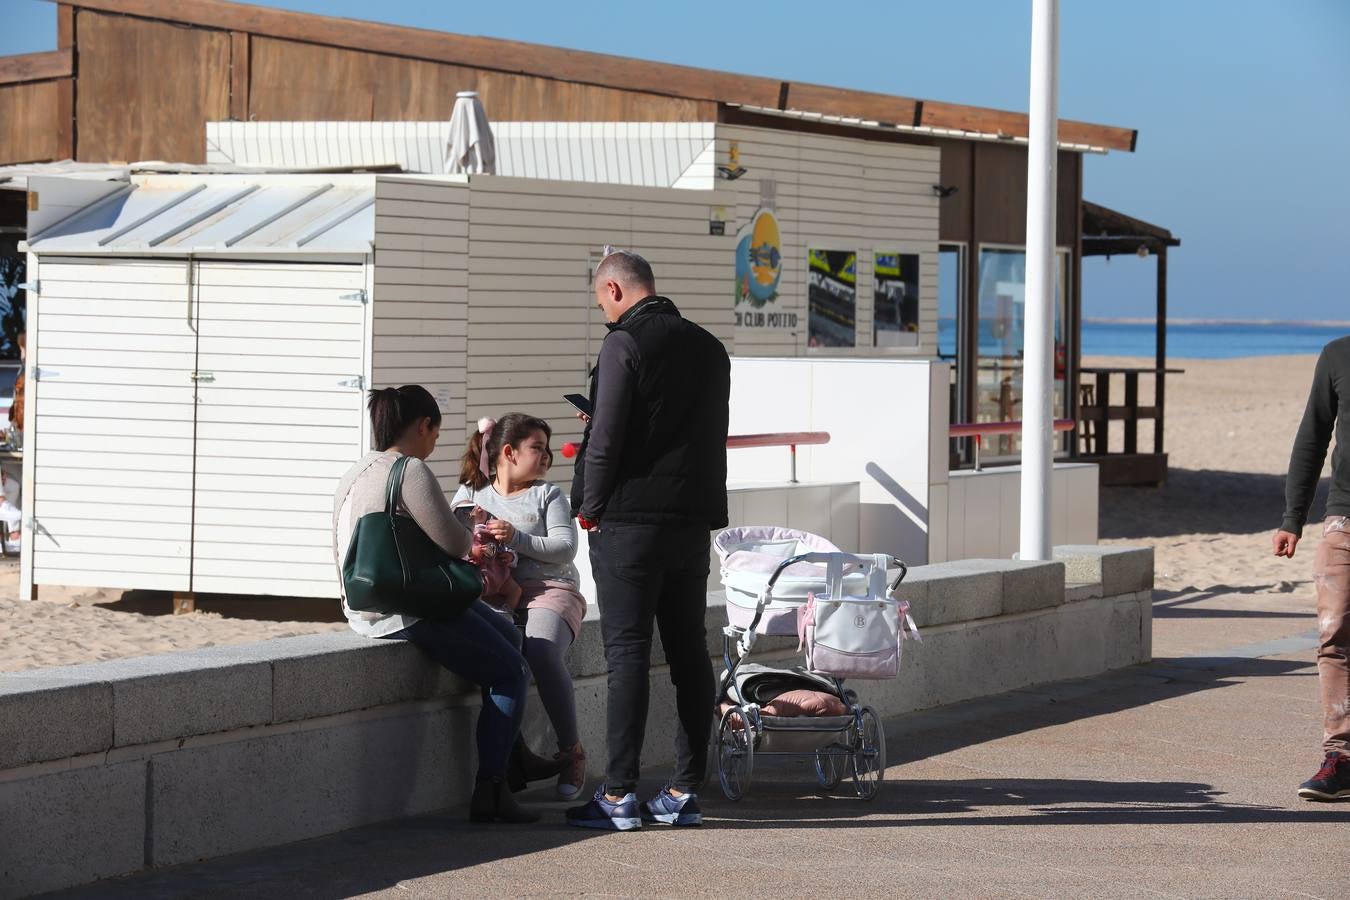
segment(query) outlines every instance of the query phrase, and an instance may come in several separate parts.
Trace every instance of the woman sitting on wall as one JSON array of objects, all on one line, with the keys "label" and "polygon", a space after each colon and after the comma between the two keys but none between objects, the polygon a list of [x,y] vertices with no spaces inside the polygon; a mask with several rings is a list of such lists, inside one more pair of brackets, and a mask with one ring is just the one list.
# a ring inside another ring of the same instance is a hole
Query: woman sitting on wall
[{"label": "woman sitting on wall", "polygon": [[557,795],[569,800],[581,790],[586,774],[585,755],[578,737],[573,685],[565,657],[581,626],[586,604],[578,589],[579,576],[573,563],[579,542],[568,499],[557,486],[545,480],[552,459],[550,426],[542,419],[521,413],[510,413],[498,420],[484,419],[469,437],[461,468],[461,485],[451,504],[456,508],[481,509],[491,517],[484,526],[493,539],[517,558],[512,575],[519,586],[508,611],[524,629],[524,652],[535,678],[539,695],[556,734],[560,767]]},{"label": "woman sitting on wall", "polygon": [[[352,630],[367,637],[408,640],[450,671],[482,686],[483,702],[477,725],[478,774],[469,808],[472,821],[533,822],[539,816],[518,806],[504,781],[518,736],[526,695],[529,667],[518,649],[520,636],[513,625],[478,598],[457,607],[448,602],[445,612],[432,618],[352,610],[343,586],[343,608]],[[400,457],[408,457],[397,502],[397,512],[412,519],[431,540],[450,556],[461,557],[470,551],[471,535],[455,518],[440,485],[425,461],[436,445],[442,416],[432,395],[419,385],[371,391],[368,405],[377,451],[367,454],[342,477],[335,496],[334,553],[340,570],[361,517],[384,511],[391,471]]]}]

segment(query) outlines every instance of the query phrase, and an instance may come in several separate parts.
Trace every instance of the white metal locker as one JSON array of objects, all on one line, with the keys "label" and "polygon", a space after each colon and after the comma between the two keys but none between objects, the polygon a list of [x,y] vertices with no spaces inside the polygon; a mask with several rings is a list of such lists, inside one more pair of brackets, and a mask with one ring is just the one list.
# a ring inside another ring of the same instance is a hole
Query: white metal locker
[{"label": "white metal locker", "polygon": [[198,264],[198,376],[192,587],[195,592],[335,597],[336,577],[331,549],[331,515],[334,491],[341,474],[362,454],[366,268],[359,264],[203,261]]},{"label": "white metal locker", "polygon": [[40,311],[36,342],[36,377],[28,388],[37,424],[28,447],[35,463],[31,540],[35,584],[189,590],[193,451],[193,369],[197,338],[189,321],[188,263],[184,260],[52,259],[42,261]]}]

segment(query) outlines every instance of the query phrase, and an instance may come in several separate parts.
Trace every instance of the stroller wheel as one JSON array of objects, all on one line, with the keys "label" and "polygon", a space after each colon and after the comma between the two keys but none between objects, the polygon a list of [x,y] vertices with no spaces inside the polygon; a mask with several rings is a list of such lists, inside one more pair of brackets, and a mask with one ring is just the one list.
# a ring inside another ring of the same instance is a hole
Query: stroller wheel
[{"label": "stroller wheel", "polygon": [[836,744],[816,751],[815,756],[815,769],[818,785],[825,790],[832,790],[837,787],[849,765],[848,750]]},{"label": "stroller wheel", "polygon": [[753,769],[754,736],[752,723],[744,708],[738,705],[730,708],[722,716],[718,731],[717,758],[719,777],[724,795],[730,800],[740,800],[749,786]]},{"label": "stroller wheel", "polygon": [[885,736],[879,716],[871,706],[863,706],[857,713],[853,732],[850,736],[853,751],[851,759],[853,779],[858,797],[865,800],[875,799],[885,774]]}]

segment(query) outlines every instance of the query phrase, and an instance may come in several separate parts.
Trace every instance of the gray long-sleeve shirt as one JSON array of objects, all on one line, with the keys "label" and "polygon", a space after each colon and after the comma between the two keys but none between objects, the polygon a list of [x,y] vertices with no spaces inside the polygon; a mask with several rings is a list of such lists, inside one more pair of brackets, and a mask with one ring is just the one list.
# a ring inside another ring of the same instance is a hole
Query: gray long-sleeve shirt
[{"label": "gray long-sleeve shirt", "polygon": [[577,584],[580,578],[573,563],[578,547],[577,530],[571,516],[568,500],[557,486],[544,481],[538,481],[523,493],[507,498],[490,485],[478,491],[462,484],[451,502],[452,507],[468,504],[478,505],[494,517],[511,523],[517,530],[508,547],[517,552],[519,558],[512,575],[518,580],[555,580]]},{"label": "gray long-sleeve shirt", "polygon": [[1333,433],[1337,444],[1332,459],[1331,483],[1326,508],[1326,516],[1350,516],[1350,335],[1327,343],[1318,358],[1307,404],[1291,453],[1286,484],[1286,505],[1281,529],[1298,535],[1307,520]]}]

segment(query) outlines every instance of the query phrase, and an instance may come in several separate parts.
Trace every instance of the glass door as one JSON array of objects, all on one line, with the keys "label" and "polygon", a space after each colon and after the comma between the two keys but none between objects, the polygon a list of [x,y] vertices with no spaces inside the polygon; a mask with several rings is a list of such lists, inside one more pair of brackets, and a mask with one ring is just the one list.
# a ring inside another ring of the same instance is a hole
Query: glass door
[{"label": "glass door", "polygon": [[961,360],[961,352],[966,332],[965,295],[965,246],[956,244],[941,244],[938,253],[938,358],[950,363],[950,422],[967,422],[965,409],[966,379]]},{"label": "glass door", "polygon": [[[1023,363],[1025,340],[1025,252],[1022,248],[981,246],[979,260],[978,314],[975,422],[1019,421],[1022,415]],[[1054,349],[1054,374],[1052,403],[1055,417],[1064,417],[1066,413],[1067,346],[1065,333],[1066,305],[1064,285],[1068,284],[1068,251],[1060,249],[1057,253],[1053,333]],[[986,439],[985,447],[990,456],[1012,456],[1020,453],[1020,435]]]}]

